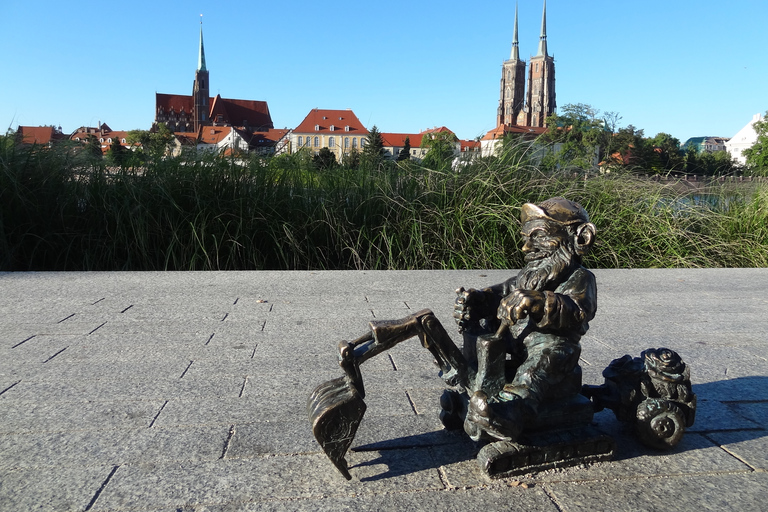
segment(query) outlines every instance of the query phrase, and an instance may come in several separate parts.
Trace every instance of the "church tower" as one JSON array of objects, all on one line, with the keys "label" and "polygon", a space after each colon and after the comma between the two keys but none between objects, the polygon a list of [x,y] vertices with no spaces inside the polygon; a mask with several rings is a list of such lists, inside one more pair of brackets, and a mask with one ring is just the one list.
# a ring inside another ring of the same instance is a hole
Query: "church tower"
[{"label": "church tower", "polygon": [[516,3],[515,13],[514,28],[512,48],[510,58],[503,63],[500,87],[500,98],[497,116],[497,126],[502,125],[513,125],[518,124],[518,118],[524,106],[525,98],[525,71],[526,63],[519,58],[518,37],[518,10]]},{"label": "church tower", "polygon": [[202,23],[201,18],[199,48],[198,63],[193,84],[193,114],[194,130],[197,132],[201,126],[210,125],[209,112],[210,107],[209,103],[210,99],[209,88],[209,73],[206,66],[203,40]]},{"label": "church tower", "polygon": [[540,39],[537,54],[530,59],[528,72],[527,95],[526,107],[527,112],[525,125],[533,127],[544,127],[546,118],[553,113],[556,107],[555,90],[555,73],[554,58],[548,55],[547,49],[546,20],[546,0],[544,2]]}]

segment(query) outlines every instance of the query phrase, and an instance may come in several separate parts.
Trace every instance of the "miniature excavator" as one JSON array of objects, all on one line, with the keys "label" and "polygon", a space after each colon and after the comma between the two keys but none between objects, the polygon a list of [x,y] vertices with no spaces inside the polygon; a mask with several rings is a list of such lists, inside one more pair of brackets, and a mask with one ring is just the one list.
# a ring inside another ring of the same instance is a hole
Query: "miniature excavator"
[{"label": "miniature excavator", "polygon": [[675,446],[695,420],[696,396],[692,392],[689,369],[676,352],[665,348],[645,350],[638,359],[627,355],[612,362],[604,371],[605,382],[598,386],[582,386],[579,342],[596,310],[595,277],[581,265],[581,257],[594,241],[594,228],[582,206],[562,198],[554,198],[537,205],[523,204],[521,219],[527,266],[514,278],[481,290],[458,288],[453,314],[464,342],[460,350],[431,310],[425,309],[399,320],[369,322],[369,331],[351,342],[340,341],[337,354],[344,376],[318,385],[310,396],[307,408],[314,436],[332,463],[347,480],[352,479],[345,457],[365,413],[365,391],[360,364],[406,340],[416,337],[434,358],[446,387],[440,399],[440,420],[446,429],[463,430],[474,442],[483,444],[476,457],[482,471],[493,479],[612,459],[616,441],[591,425],[594,413],[609,407],[619,420],[634,424],[640,441],[651,447],[664,450]]}]

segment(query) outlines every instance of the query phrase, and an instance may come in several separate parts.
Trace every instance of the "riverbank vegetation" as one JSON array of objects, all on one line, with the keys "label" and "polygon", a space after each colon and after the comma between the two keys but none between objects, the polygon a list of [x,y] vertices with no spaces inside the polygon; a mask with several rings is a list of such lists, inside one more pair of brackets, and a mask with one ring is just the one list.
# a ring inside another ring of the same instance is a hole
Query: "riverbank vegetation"
[{"label": "riverbank vegetation", "polygon": [[174,158],[148,155],[141,159],[125,159],[122,165],[67,145],[52,148],[20,145],[5,137],[0,147],[0,270],[400,269],[515,268],[522,266],[519,231],[520,205],[562,195],[583,204],[597,227],[599,241],[585,264],[594,268],[680,267],[768,267],[768,186],[763,182],[715,182],[695,190],[638,177],[619,168],[608,174],[577,172],[564,161],[548,168],[533,163],[531,144],[510,139],[499,157],[477,159],[458,165],[437,161],[431,168],[408,161],[391,162],[363,157],[351,165],[316,166],[309,154],[234,158],[211,154],[193,154]]}]

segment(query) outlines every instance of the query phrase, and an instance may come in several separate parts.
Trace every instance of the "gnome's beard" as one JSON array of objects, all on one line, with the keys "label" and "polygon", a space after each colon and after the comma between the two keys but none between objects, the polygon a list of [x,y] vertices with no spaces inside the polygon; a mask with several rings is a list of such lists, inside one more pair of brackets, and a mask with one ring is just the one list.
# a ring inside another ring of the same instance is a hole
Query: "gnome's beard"
[{"label": "gnome's beard", "polygon": [[531,261],[519,272],[516,282],[517,289],[543,291],[548,290],[552,291],[567,278],[575,267],[579,264],[579,260],[566,244],[560,244],[558,248],[552,253],[548,255],[543,255],[539,258]]}]

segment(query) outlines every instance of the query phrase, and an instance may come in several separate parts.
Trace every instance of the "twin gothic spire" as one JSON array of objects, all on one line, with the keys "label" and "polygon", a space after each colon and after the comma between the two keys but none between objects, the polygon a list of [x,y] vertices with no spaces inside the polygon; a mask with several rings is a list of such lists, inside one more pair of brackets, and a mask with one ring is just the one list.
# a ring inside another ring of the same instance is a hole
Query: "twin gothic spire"
[{"label": "twin gothic spire", "polygon": [[[539,41],[537,57],[544,57],[548,56],[547,52],[546,17],[546,0],[544,1],[542,20],[540,37]],[[509,60],[519,60],[518,22],[518,5],[516,1],[515,10],[514,29],[511,55]]]}]

